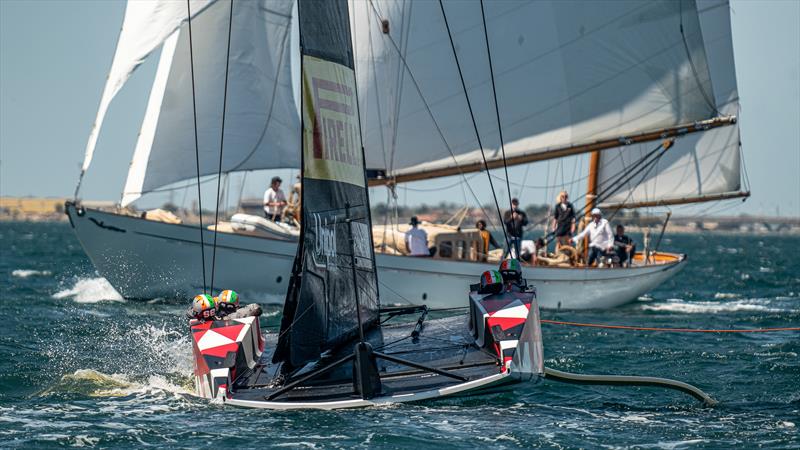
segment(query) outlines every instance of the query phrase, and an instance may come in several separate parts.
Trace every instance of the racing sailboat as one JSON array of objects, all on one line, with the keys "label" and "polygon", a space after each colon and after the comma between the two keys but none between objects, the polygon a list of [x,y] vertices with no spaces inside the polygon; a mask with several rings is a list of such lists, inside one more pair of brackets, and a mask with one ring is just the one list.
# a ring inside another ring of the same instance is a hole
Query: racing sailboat
[{"label": "racing sailboat", "polygon": [[[593,2],[586,4],[555,2],[467,2],[455,7],[448,2],[401,3],[376,0],[352,3],[350,15],[369,184],[393,186],[406,182],[482,171],[481,149],[487,151],[487,168],[527,164],[592,152],[586,207],[596,203],[611,209],[721,200],[749,194],[741,185],[738,107],[728,1]],[[188,295],[198,289],[196,273],[211,268],[197,257],[202,241],[209,245],[214,230],[144,218],[125,209],[142,196],[158,192],[195,175],[195,147],[192,138],[193,112],[188,103],[188,41],[185,22],[168,2],[162,11],[147,2],[130,2],[107,84],[87,149],[81,179],[90,165],[102,120],[113,97],[140,62],[160,47],[158,67],[120,205],[113,211],[86,208],[78,201],[68,202],[65,209],[79,241],[101,274],[127,299]],[[195,44],[198,94],[197,113],[201,145],[197,165],[202,176],[299,166],[300,104],[299,50],[299,32],[292,1],[274,2],[264,9],[249,1],[233,12],[231,83],[228,87],[228,129],[232,140],[219,165],[216,150],[203,144],[220,135],[221,97],[228,12],[221,2],[192,0],[192,12],[199,39]],[[607,268],[523,266],[524,277],[538,283],[543,308],[608,308],[629,302],[673,276],[685,266],[686,256],[661,252],[657,256],[639,254],[631,267]],[[471,249],[479,238],[476,230],[452,229],[437,233],[437,247],[459,249],[423,259],[380,251],[376,256],[385,303],[450,307],[464,304],[449,294],[473,280],[474,274],[495,267]],[[254,295],[283,293],[288,283],[298,239],[267,222],[261,229],[250,224],[219,233],[217,280]],[[476,110],[475,126],[487,145],[479,149],[464,108],[467,97],[486,108]],[[461,62],[467,89],[460,89],[456,60]],[[446,13],[453,32],[443,26]],[[375,237],[386,236],[378,226]]]},{"label": "racing sailboat", "polygon": [[[277,409],[336,409],[418,401],[456,395],[470,395],[513,383],[540,381],[545,375],[541,330],[535,290],[522,279],[519,267],[509,262],[498,271],[485,272],[478,283],[469,287],[469,314],[427,321],[427,307],[381,309],[377,273],[370,230],[371,220],[351,42],[347,0],[298,0],[302,69],[302,221],[301,238],[290,279],[279,332],[263,337],[258,316],[209,318],[206,309],[191,322],[197,393],[236,406]],[[685,390],[710,404],[714,401],[695,388],[675,382],[641,379],[637,381]],[[417,321],[388,321],[407,314],[416,314]],[[575,381],[558,372],[549,371],[553,378]],[[618,383],[623,380],[595,378],[595,382]]]}]

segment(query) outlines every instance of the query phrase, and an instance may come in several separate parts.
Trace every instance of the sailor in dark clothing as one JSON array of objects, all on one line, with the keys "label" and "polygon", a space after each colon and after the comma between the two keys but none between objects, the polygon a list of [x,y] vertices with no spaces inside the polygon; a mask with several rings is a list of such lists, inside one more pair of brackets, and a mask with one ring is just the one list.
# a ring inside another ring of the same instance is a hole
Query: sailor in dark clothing
[{"label": "sailor in dark clothing", "polygon": [[522,239],[524,226],[528,224],[527,214],[519,208],[519,201],[515,197],[511,202],[512,206],[511,210],[505,212],[503,219],[508,237],[509,240],[508,247],[504,253],[502,259],[504,259],[510,254],[512,246],[513,246],[515,252],[513,256],[515,258],[519,258],[521,251],[521,241]]},{"label": "sailor in dark clothing", "polygon": [[620,267],[628,267],[635,252],[635,243],[628,236],[624,234],[624,226],[620,224],[616,228],[616,232],[614,236],[614,250],[619,260]]},{"label": "sailor in dark clothing", "polygon": [[575,211],[574,207],[568,200],[568,195],[566,191],[561,191],[557,197],[557,203],[554,208],[552,228],[556,239],[556,251],[563,245],[569,245],[570,238],[573,236],[575,229]]}]

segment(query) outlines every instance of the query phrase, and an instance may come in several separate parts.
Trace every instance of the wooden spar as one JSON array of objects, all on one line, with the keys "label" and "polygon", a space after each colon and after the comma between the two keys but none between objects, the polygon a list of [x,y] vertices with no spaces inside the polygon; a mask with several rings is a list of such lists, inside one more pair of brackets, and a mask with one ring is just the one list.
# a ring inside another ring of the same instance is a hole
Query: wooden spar
[{"label": "wooden spar", "polygon": [[[602,140],[587,144],[575,145],[538,152],[506,157],[506,164],[510,166],[558,158],[609,149],[632,144],[661,140],[707,130],[714,128],[735,124],[737,120],[736,116],[724,116],[689,124],[685,124],[636,135]],[[478,172],[485,170],[482,160],[459,165],[455,163],[451,166],[415,172],[403,173],[392,176],[371,177],[368,181],[369,186],[378,186],[437,178],[462,174]],[[503,158],[487,160],[488,169],[503,167]]]},{"label": "wooden spar", "polygon": [[[587,225],[588,225],[591,215],[591,211],[596,205],[598,186],[598,177],[600,158],[600,151],[593,151],[590,156],[588,179],[587,184],[586,203],[585,214],[581,229]],[[584,238],[583,249],[583,255],[584,261],[588,261],[589,236],[588,235]]]},{"label": "wooden spar", "polygon": [[648,207],[668,206],[716,201],[739,198],[746,198],[751,195],[749,191],[739,191],[735,192],[729,192],[718,194],[707,195],[692,197],[687,197],[671,199],[667,199],[629,203],[619,204],[603,204],[602,207],[615,210],[624,209],[632,209]]}]

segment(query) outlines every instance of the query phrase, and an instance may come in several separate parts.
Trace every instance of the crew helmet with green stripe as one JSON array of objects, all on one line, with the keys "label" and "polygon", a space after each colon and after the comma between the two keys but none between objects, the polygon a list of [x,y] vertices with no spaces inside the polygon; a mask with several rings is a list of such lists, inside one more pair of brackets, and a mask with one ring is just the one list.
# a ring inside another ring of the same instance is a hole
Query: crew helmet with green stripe
[{"label": "crew helmet with green stripe", "polygon": [[481,294],[493,294],[501,292],[503,289],[503,280],[502,276],[499,271],[495,270],[489,270],[484,272],[481,276],[480,288],[478,292]]},{"label": "crew helmet with green stripe", "polygon": [[239,300],[238,295],[235,291],[231,290],[223,290],[216,299],[218,299],[217,306],[221,311],[228,312],[232,312],[238,309],[239,304]]},{"label": "crew helmet with green stripe", "polygon": [[522,273],[521,266],[518,260],[513,258],[503,260],[500,265],[499,270],[505,282],[514,282],[519,281],[522,277]]},{"label": "crew helmet with green stripe", "polygon": [[216,312],[216,303],[211,295],[205,294],[201,294],[194,297],[192,307],[192,313],[195,318],[201,320],[207,320],[213,317]]}]

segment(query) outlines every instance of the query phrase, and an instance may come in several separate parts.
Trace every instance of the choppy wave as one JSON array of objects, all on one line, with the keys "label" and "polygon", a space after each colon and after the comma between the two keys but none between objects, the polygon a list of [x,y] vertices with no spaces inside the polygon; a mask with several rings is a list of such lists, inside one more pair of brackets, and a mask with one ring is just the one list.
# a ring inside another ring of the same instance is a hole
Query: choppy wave
[{"label": "choppy wave", "polygon": [[84,278],[78,279],[72,287],[60,291],[52,295],[53,298],[58,299],[70,298],[79,303],[94,303],[102,301],[122,301],[123,297],[117,292],[105,278],[100,277],[96,278]]},{"label": "choppy wave", "polygon": [[52,271],[43,270],[21,269],[17,269],[12,271],[11,276],[21,278],[36,277],[47,277],[52,275]]},{"label": "choppy wave", "polygon": [[[689,302],[677,299],[672,299],[664,303],[650,304],[642,305],[641,309],[649,311],[690,313],[708,313],[731,312],[745,311],[762,312],[784,312],[788,310],[779,308],[775,308],[762,303],[755,299],[745,299],[727,302],[711,301],[705,301]],[[731,298],[729,297],[720,297],[723,298]]]},{"label": "choppy wave", "polygon": [[116,373],[108,374],[91,369],[79,369],[73,373],[64,375],[57,383],[41,392],[41,396],[60,393],[78,394],[93,397],[119,397],[142,393],[149,393],[153,391],[159,391],[176,394],[192,394],[188,387],[176,383],[161,375],[150,375],[145,380],[137,381],[129,375]]}]

